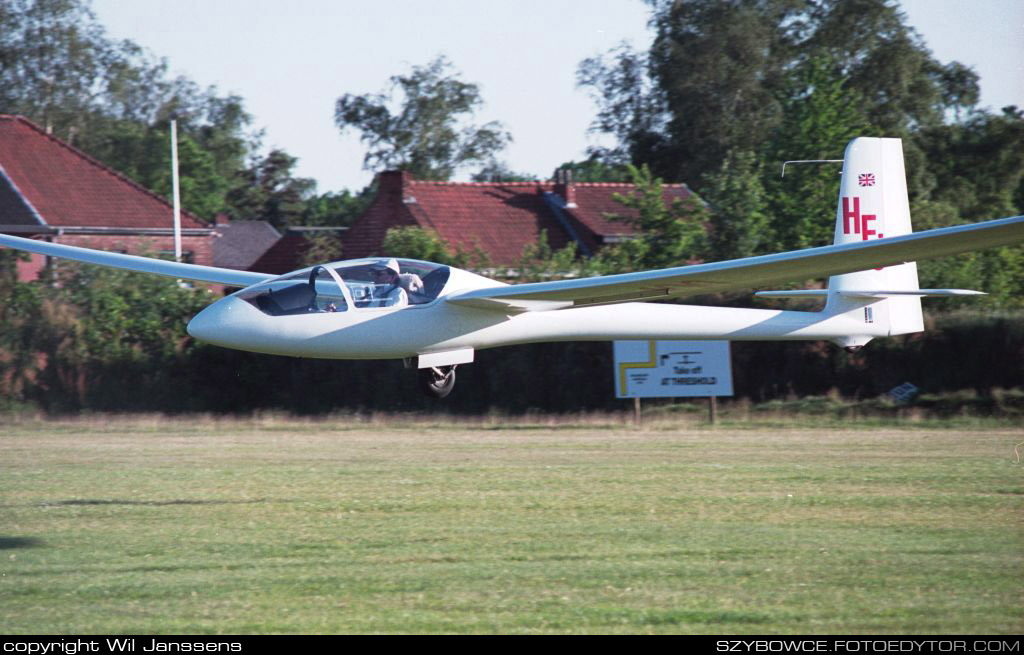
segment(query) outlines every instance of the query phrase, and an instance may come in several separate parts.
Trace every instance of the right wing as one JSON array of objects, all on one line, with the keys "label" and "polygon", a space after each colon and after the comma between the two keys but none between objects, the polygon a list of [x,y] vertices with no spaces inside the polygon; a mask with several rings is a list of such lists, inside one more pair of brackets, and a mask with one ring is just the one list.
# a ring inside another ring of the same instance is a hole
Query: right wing
[{"label": "right wing", "polygon": [[146,257],[102,251],[0,234],[0,245],[44,255],[65,258],[92,264],[166,276],[176,278],[239,287],[246,287],[276,277],[275,275],[183,263]]},{"label": "right wing", "polygon": [[675,298],[755,288],[769,284],[792,281],[801,282],[811,278],[835,275],[917,261],[1024,241],[1024,215],[891,237],[732,260],[665,269],[587,278],[483,288],[454,293],[445,299],[450,303],[505,312],[539,311],[582,306]]}]

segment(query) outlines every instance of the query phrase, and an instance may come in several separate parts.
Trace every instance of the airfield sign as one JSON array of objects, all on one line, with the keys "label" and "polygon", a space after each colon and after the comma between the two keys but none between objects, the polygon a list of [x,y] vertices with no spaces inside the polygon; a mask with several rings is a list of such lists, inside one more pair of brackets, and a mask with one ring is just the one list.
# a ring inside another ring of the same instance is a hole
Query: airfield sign
[{"label": "airfield sign", "polygon": [[614,350],[616,398],[668,397],[708,397],[733,395],[729,341],[666,341],[644,340],[640,341],[614,341]]}]

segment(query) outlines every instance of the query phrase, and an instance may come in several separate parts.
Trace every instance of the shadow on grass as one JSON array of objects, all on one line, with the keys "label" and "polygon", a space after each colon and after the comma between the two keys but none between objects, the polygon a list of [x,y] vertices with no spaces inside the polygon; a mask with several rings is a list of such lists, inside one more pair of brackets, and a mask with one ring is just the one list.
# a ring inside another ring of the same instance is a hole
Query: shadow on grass
[{"label": "shadow on grass", "polygon": [[22,537],[0,536],[0,550],[9,549],[41,547],[45,544],[42,540],[34,537]]}]

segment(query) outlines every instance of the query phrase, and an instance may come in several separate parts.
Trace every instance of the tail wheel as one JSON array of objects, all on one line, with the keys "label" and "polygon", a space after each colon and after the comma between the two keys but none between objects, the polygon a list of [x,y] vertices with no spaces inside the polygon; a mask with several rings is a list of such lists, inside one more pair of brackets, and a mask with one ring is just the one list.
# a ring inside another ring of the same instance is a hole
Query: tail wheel
[{"label": "tail wheel", "polygon": [[455,383],[455,365],[450,366],[431,367],[418,370],[418,380],[420,388],[428,395],[438,399],[447,397],[451,392]]}]

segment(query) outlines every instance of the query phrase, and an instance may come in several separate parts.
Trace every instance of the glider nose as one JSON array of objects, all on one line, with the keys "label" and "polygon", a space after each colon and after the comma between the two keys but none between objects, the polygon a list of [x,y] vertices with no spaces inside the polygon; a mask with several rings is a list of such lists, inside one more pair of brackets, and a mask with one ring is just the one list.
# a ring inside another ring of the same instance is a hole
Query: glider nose
[{"label": "glider nose", "polygon": [[207,341],[209,336],[213,331],[213,326],[216,321],[213,316],[217,302],[202,310],[195,316],[191,320],[187,326],[187,331],[189,335],[198,340]]},{"label": "glider nose", "polygon": [[188,324],[187,331],[191,336],[199,340],[216,344],[223,341],[223,337],[230,333],[229,322],[230,309],[227,305],[231,298],[226,298],[215,302],[198,313]]}]

